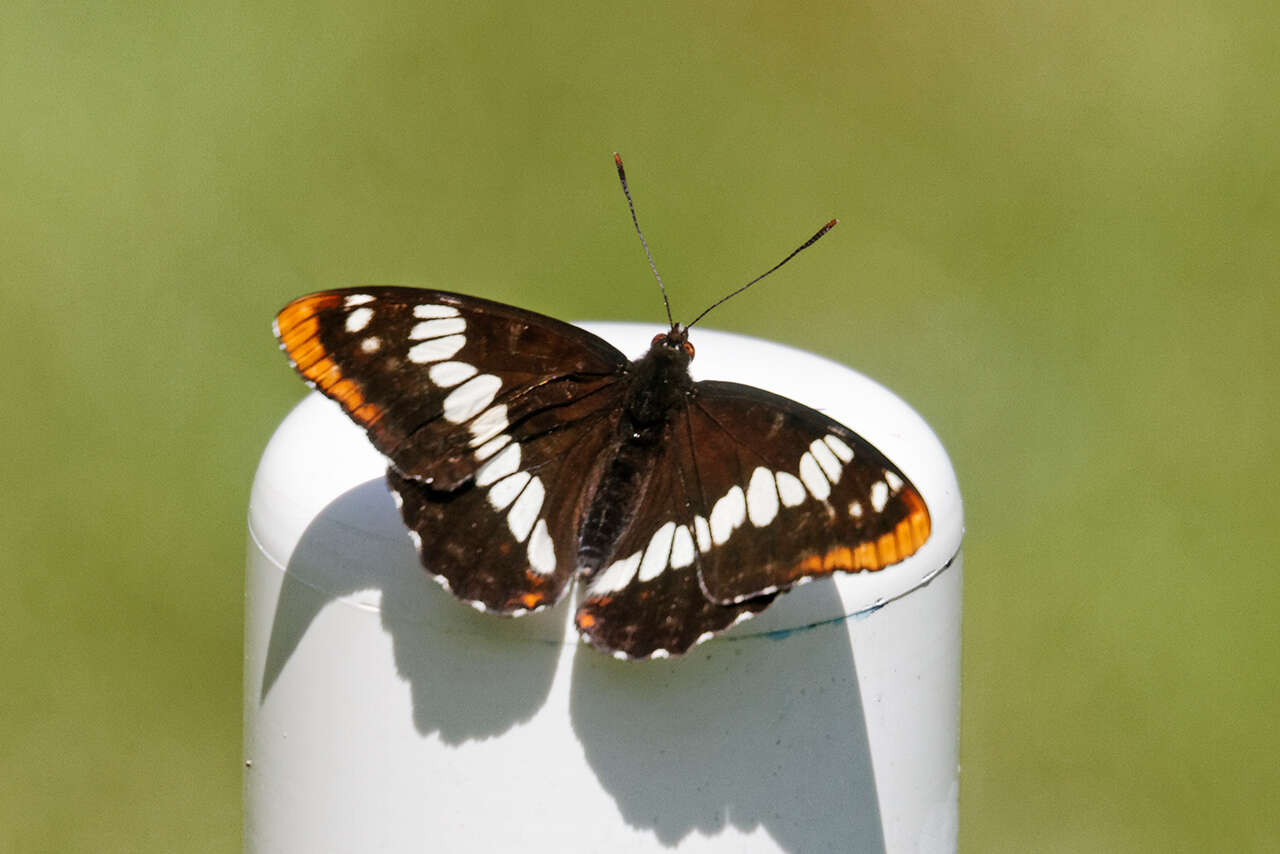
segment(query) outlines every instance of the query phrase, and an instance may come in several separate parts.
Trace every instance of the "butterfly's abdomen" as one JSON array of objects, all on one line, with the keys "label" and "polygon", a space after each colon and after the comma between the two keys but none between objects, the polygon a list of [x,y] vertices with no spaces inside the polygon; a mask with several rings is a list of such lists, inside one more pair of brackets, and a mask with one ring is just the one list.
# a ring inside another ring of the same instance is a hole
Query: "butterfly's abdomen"
[{"label": "butterfly's abdomen", "polygon": [[652,452],[650,448],[630,442],[624,442],[604,468],[595,493],[592,497],[581,528],[579,544],[579,567],[581,572],[592,574],[611,558],[614,545],[631,519],[652,467],[650,463]]},{"label": "butterfly's abdomen", "polygon": [[683,349],[664,346],[656,341],[650,352],[632,364],[623,410],[617,426],[616,438],[582,523],[579,541],[579,570],[589,576],[612,558],[615,545],[630,523],[666,441],[674,414],[686,404],[692,383],[688,370],[689,357]]},{"label": "butterfly's abdomen", "polygon": [[603,466],[596,490],[590,501],[580,532],[579,545],[579,570],[589,575],[610,560],[616,543],[631,522],[640,499],[644,494],[668,429],[666,420],[643,424],[637,423],[629,412],[624,412],[618,423],[617,437]]}]

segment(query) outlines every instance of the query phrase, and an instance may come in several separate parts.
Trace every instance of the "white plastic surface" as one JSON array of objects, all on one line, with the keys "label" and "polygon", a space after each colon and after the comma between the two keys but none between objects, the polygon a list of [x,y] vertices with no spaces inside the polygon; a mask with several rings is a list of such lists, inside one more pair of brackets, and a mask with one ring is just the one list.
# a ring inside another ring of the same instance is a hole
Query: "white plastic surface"
[{"label": "white plastic surface", "polygon": [[[883,387],[836,363],[774,343],[695,329],[694,377],[748,382],[815,406],[863,435],[897,463],[923,494],[933,519],[930,540],[915,556],[886,570],[817,581],[783,596],[763,614],[671,661],[619,662],[578,643],[570,624],[573,602],[517,621],[482,615],[462,605],[426,577],[383,481],[384,460],[335,405],[313,393],[284,420],[264,454],[251,495],[246,617],[245,726],[245,850],[249,852],[446,851],[470,852],[677,851],[681,852],[954,851],[956,833],[962,510],[954,473],[940,443],[919,416]],[[630,354],[640,354],[662,326],[583,323]]]}]

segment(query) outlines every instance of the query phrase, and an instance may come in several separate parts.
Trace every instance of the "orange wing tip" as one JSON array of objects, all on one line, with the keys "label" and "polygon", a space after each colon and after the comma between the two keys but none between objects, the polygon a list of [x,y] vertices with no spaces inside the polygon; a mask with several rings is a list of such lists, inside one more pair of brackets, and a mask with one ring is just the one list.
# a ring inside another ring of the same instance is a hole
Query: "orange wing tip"
[{"label": "orange wing tip", "polygon": [[881,569],[886,564],[875,543],[865,542],[852,547],[840,546],[821,555],[812,555],[805,558],[797,567],[792,579],[808,576],[827,574],[837,571],[852,572],[862,570],[874,571]]},{"label": "orange wing tip", "polygon": [[851,549],[847,547],[839,547],[825,554],[823,561],[823,570],[833,571],[837,569],[849,569],[853,567],[853,553]]},{"label": "orange wing tip", "polygon": [[317,315],[323,311],[334,309],[341,305],[342,299],[340,295],[325,292],[301,297],[286,305],[276,316],[274,327],[277,336],[287,348],[292,349],[291,342],[299,343],[313,336],[318,329]]},{"label": "orange wing tip", "polygon": [[890,532],[879,537],[876,542],[876,551],[882,567],[895,563],[902,559],[898,552],[897,543],[894,533]]},{"label": "orange wing tip", "polygon": [[854,572],[864,570],[874,572],[904,560],[917,552],[928,539],[930,532],[930,518],[921,498],[914,494],[908,499],[911,506],[907,517],[902,520],[890,531],[873,540],[860,543],[854,546],[839,546],[821,555],[810,555],[799,563],[792,574],[793,581],[804,577],[831,573],[835,571]]},{"label": "orange wing tip", "polygon": [[913,544],[912,553],[922,547],[929,537],[931,530],[931,521],[929,515],[925,512],[920,512],[912,513],[909,519]]},{"label": "orange wing tip", "polygon": [[366,402],[351,413],[351,416],[364,425],[369,426],[381,419],[384,413],[382,409],[375,404]]},{"label": "orange wing tip", "polygon": [[874,544],[869,542],[865,542],[858,545],[855,550],[855,558],[854,569],[865,569],[869,571],[877,571],[883,567]]},{"label": "orange wing tip", "polygon": [[339,403],[350,416],[363,426],[368,427],[384,416],[384,409],[367,401],[360,385],[344,375],[340,367],[329,356],[319,338],[321,314],[341,307],[344,296],[330,292],[322,292],[301,297],[286,305],[275,318],[274,329],[284,351],[300,374],[322,392]]},{"label": "orange wing tip", "polygon": [[340,378],[331,384],[328,390],[332,396],[350,410],[355,410],[364,404],[363,397],[358,386],[349,379]]},{"label": "orange wing tip", "polygon": [[286,347],[282,346],[290,360],[299,371],[305,374],[308,369],[319,360],[325,358],[325,351],[318,341],[313,338],[303,343],[291,352]]}]

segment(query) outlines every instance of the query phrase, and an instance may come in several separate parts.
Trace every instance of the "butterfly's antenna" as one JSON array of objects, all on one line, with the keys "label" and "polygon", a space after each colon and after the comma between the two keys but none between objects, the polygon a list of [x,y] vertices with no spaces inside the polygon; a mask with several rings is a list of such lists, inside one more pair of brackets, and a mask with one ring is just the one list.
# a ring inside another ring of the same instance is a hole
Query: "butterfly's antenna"
[{"label": "butterfly's antenna", "polygon": [[672,317],[668,299],[663,282],[659,274],[639,225],[633,201],[629,189],[622,161],[619,154],[615,152],[614,158],[621,185],[627,200],[633,223],[652,271],[660,287],[669,323],[674,327],[675,323]]},{"label": "butterfly's antenna", "polygon": [[687,325],[686,329],[691,327],[704,317],[712,310],[731,298],[743,292],[752,285],[768,276],[780,268],[802,251],[812,245],[838,224],[838,219],[833,219],[827,223],[815,234],[788,255],[784,259],[761,275],[719,300],[706,309]]}]

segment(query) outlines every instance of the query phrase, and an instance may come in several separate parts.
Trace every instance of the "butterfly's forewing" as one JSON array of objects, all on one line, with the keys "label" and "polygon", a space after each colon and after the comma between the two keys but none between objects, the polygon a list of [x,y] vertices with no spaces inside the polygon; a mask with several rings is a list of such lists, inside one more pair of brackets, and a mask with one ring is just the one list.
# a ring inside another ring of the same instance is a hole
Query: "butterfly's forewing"
[{"label": "butterfly's forewing", "polygon": [[699,538],[706,535],[694,525],[695,510],[690,502],[694,469],[689,444],[680,437],[686,435],[685,412],[677,413],[645,485],[639,504],[605,564],[583,580],[585,590],[576,615],[577,629],[597,648],[634,659],[683,653],[696,643],[767,606],[775,596],[767,595],[728,605],[711,602],[702,591],[698,576]]},{"label": "butterfly's forewing", "polygon": [[569,324],[489,300],[446,292],[394,287],[373,287],[322,291],[293,300],[276,317],[276,334],[295,368],[315,387],[342,405],[401,474],[440,489],[454,489],[470,478],[505,432],[518,431],[523,422],[605,392],[627,368],[627,357],[601,339]]},{"label": "butterfly's forewing", "polygon": [[702,589],[710,600],[721,603],[743,602],[786,588],[803,579],[839,571],[878,570],[916,553],[930,535],[930,516],[921,495],[902,472],[868,442],[839,423],[808,407],[759,389],[734,383],[706,381],[698,383],[688,410],[687,435],[676,440],[689,443],[696,468],[689,498],[697,513],[696,525],[704,530],[698,561]]}]

